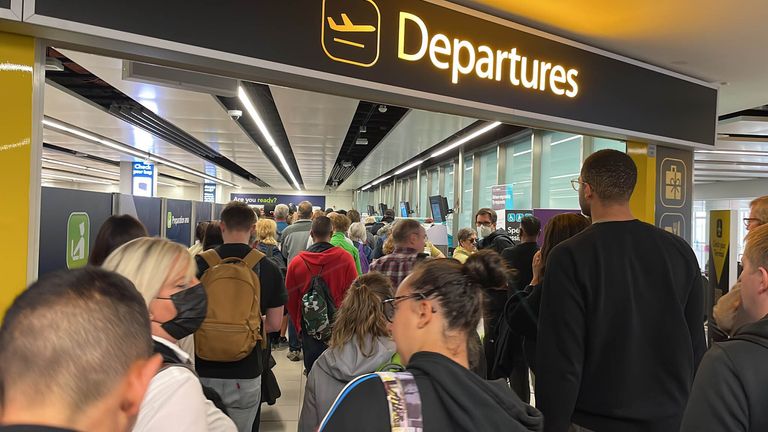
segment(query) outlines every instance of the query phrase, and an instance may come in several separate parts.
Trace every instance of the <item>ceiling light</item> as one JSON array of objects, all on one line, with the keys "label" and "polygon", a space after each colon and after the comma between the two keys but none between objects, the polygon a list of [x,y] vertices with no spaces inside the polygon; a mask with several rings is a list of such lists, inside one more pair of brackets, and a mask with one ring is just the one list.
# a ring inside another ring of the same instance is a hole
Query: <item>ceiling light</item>
[{"label": "ceiling light", "polygon": [[567,142],[577,139],[580,139],[584,136],[580,135],[576,135],[561,140],[550,143],[550,147],[554,146]]},{"label": "ceiling light", "polygon": [[98,136],[75,126],[45,116],[43,123],[44,125],[50,128],[85,140],[94,143],[102,145],[123,153],[129,154],[142,160],[152,161],[193,175],[199,177],[232,187],[238,187],[233,183],[187,167],[156,155],[146,152],[142,152],[128,145],[114,141],[104,137]]},{"label": "ceiling light", "polygon": [[369,144],[369,142],[367,138],[361,137],[362,138],[357,138],[356,143],[356,145],[365,146]]},{"label": "ceiling light", "polygon": [[88,171],[111,175],[119,176],[119,173],[86,166],[62,161],[54,160],[55,159],[42,158],[42,162],[50,164],[54,164],[83,170]]},{"label": "ceiling light", "polygon": [[60,175],[44,172],[40,175],[43,179],[52,180],[64,180],[77,182],[109,185],[113,185],[117,183],[116,181],[91,179],[76,177]]},{"label": "ceiling light", "polygon": [[399,175],[422,164],[425,161],[421,160],[418,160],[406,166],[395,172],[395,175]]},{"label": "ceiling light", "polygon": [[388,175],[388,176],[383,177],[371,183],[371,187],[372,186],[376,185],[392,177],[392,175]]},{"label": "ceiling light", "polygon": [[362,188],[361,191],[365,191],[369,189],[373,186],[372,184],[368,184],[368,185]]},{"label": "ceiling light", "polygon": [[493,122],[478,130],[462,138],[461,138],[445,147],[444,148],[433,153],[430,157],[431,158],[437,157],[446,153],[457,147],[462,145],[487,132],[501,125],[501,122]]},{"label": "ceiling light", "polygon": [[733,150],[696,150],[695,153],[698,154],[711,154],[732,155],[755,156],[759,156],[768,157],[768,152],[747,151]]},{"label": "ceiling light", "polygon": [[287,161],[268,129],[242,85],[238,87],[238,97],[248,113],[257,126],[280,161],[284,169],[288,174],[295,186],[297,190],[301,190],[301,187],[289,166]]},{"label": "ceiling light", "polygon": [[367,132],[367,128],[364,124],[363,126],[360,126],[359,131],[362,135],[362,133],[366,133]]}]

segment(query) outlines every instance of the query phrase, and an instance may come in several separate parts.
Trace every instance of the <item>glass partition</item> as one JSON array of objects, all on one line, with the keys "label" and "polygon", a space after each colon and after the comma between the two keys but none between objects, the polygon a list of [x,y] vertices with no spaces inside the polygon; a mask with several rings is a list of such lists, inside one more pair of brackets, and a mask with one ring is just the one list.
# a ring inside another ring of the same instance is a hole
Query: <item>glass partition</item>
[{"label": "glass partition", "polygon": [[473,181],[474,159],[472,156],[466,156],[464,159],[463,190],[461,204],[461,210],[459,218],[459,228],[470,227],[474,228],[474,224],[472,220],[473,212]]},{"label": "glass partition", "polygon": [[570,181],[579,177],[581,162],[582,136],[558,132],[543,132],[542,137],[541,183],[541,204],[543,208],[579,209],[578,194],[573,188]]},{"label": "glass partition", "polygon": [[496,147],[480,154],[480,171],[479,184],[476,190],[478,194],[478,208],[490,208],[492,205],[492,189],[498,182],[498,151]]},{"label": "glass partition", "polygon": [[505,183],[513,185],[513,204],[516,209],[532,209],[532,137],[528,136],[507,144],[506,150]]}]

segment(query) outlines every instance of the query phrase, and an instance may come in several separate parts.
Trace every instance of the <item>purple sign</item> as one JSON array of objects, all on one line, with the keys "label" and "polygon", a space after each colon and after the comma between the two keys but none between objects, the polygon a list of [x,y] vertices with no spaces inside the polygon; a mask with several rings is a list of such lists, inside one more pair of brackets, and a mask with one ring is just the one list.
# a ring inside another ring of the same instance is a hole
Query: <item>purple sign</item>
[{"label": "purple sign", "polygon": [[[581,210],[567,209],[533,209],[533,215],[540,221],[543,233],[546,226],[549,221],[556,216],[562,214],[570,213],[581,214]],[[543,235],[539,237],[538,243],[541,247],[543,240],[544,236]]]},{"label": "purple sign", "polygon": [[261,206],[269,204],[275,205],[280,204],[284,204],[288,205],[292,204],[297,205],[302,201],[307,201],[311,202],[313,206],[325,208],[326,202],[326,198],[322,196],[285,195],[261,194],[243,194],[231,193],[231,201],[240,201],[252,206]]}]

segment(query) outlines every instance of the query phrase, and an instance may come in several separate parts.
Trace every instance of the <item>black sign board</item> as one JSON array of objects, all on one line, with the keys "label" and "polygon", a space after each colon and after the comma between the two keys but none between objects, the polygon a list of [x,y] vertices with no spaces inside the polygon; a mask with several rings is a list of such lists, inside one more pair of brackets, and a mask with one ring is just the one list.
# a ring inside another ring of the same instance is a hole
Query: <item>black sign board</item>
[{"label": "black sign board", "polygon": [[50,272],[70,268],[79,268],[87,265],[98,231],[107,218],[112,215],[112,194],[43,187],[41,199],[39,260],[39,276]]},{"label": "black sign board", "polygon": [[191,246],[192,218],[192,202],[170,199],[166,200],[166,238],[186,246],[187,247]]},{"label": "black sign board", "polygon": [[[626,59],[526,31],[463,12],[451,6],[420,0],[317,0],[245,1],[226,0],[207,2],[182,0],[114,2],[99,0],[35,0],[31,22],[54,25],[47,17],[125,32],[120,39],[138,41],[129,34],[153,37],[140,43],[198,54],[202,48],[275,63],[271,68],[286,65],[397,87],[391,91],[408,92],[423,99],[436,95],[452,98],[449,102],[457,104],[483,104],[482,109],[506,112],[523,118],[616,130],[643,136],[714,145],[717,96],[716,89]],[[165,41],[181,43],[187,47],[169,46]],[[322,79],[342,81],[327,75]],[[352,85],[371,87],[358,81]],[[91,27],[87,33],[100,34]]]},{"label": "black sign board", "polygon": [[693,151],[688,151],[658,146],[656,154],[657,171],[656,210],[656,225],[685,239],[690,244],[692,240],[692,230],[691,223],[692,219],[693,183]]}]

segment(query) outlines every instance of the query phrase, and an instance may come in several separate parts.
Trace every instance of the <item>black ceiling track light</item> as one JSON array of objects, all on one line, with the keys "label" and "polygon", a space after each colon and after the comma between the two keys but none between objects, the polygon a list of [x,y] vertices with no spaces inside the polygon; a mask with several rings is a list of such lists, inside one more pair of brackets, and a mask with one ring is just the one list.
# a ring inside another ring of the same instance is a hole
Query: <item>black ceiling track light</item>
[{"label": "black ceiling track light", "polygon": [[[298,183],[297,187],[304,188],[303,180],[289,140],[269,86],[267,85],[243,81],[241,87],[258,113],[276,146],[285,159],[291,173],[284,169],[283,164],[266,137],[261,131],[252,116],[248,114],[248,109],[239,97],[216,96],[220,102],[227,111],[238,111],[242,114],[235,119],[244,131],[260,148],[263,152],[265,157],[271,162],[279,173],[284,177],[288,184]],[[290,176],[295,173],[295,183]]]},{"label": "black ceiling track light", "polygon": [[394,128],[405,116],[409,109],[400,107],[371,102],[361,101],[354,115],[333,169],[327,181],[327,186],[337,187],[350,177],[359,165]]},{"label": "black ceiling track light", "polygon": [[224,169],[260,187],[271,186],[233,161],[208,146],[188,133],[151,111],[129,96],[123,93],[53,48],[48,48],[47,57],[58,60],[63,66],[64,71],[52,70],[46,70],[46,81],[130,124],[144,130],[152,135]]}]

